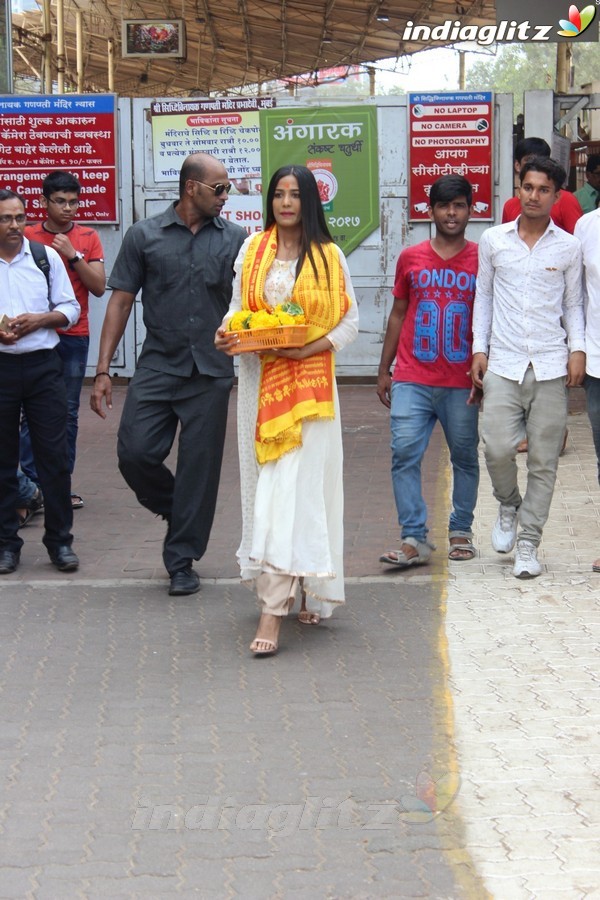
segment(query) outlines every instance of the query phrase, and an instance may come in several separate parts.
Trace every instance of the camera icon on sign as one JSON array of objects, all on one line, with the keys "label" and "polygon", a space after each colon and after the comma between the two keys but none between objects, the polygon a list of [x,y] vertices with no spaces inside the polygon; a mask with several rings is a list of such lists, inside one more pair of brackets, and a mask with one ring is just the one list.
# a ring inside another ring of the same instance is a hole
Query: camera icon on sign
[{"label": "camera icon on sign", "polygon": [[489,204],[481,201],[477,201],[473,206],[474,212],[479,213],[483,213],[489,211]]},{"label": "camera icon on sign", "polygon": [[414,204],[414,210],[419,213],[424,213],[428,211],[429,205],[427,202],[421,202]]}]

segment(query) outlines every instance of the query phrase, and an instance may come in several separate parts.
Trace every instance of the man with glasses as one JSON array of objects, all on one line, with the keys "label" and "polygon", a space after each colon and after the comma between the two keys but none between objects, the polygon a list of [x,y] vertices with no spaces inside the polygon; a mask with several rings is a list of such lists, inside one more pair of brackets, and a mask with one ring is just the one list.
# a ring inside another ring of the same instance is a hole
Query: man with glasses
[{"label": "man with glasses", "polygon": [[70,480],[67,437],[67,400],[61,362],[55,348],[60,340],[55,329],[67,329],[78,321],[80,310],[59,255],[51,248],[47,250],[50,272],[50,286],[33,258],[29,242],[24,236],[26,217],[23,201],[14,191],[2,189],[0,193],[0,539],[0,575],[13,573],[19,564],[23,540],[18,536],[17,497],[17,469],[19,462],[19,427],[22,407],[28,419],[45,505],[45,533],[43,539],[52,563],[61,571],[75,571],[80,563],[71,547],[73,538],[71,532],[73,513],[70,498]]},{"label": "man with glasses", "polygon": [[[233,381],[232,359],[214,348],[214,335],[229,305],[232,289],[233,265],[247,232],[220,216],[231,186],[224,165],[209,154],[197,153],[185,159],[179,177],[179,199],[157,215],[134,224],[127,233],[108,282],[113,290],[104,320],[91,406],[103,418],[112,405],[110,364],[129,317],[137,293],[140,289],[146,336],[127,395],[119,429],[117,451],[121,473],[143,506],[168,521],[162,559],[170,578],[169,595],[188,595],[199,591],[199,577],[192,567],[193,559],[200,559],[206,550],[215,510],[225,435],[228,401]],[[176,471],[173,475],[164,462],[170,452],[178,426],[180,430]]]},{"label": "man with glasses", "polygon": [[[55,170],[44,179],[42,187],[41,207],[47,217],[43,221],[26,227],[24,236],[54,249],[59,253],[81,309],[80,321],[67,333],[60,333],[57,349],[63,364],[63,375],[67,391],[69,462],[71,476],[75,466],[80,397],[86,370],[89,345],[89,293],[99,298],[104,294],[106,286],[103,249],[98,235],[89,225],[75,223],[79,203],[80,185],[76,177],[67,171]],[[21,433],[21,466],[25,474],[34,482],[39,483],[26,419],[24,418]],[[71,494],[73,509],[83,507],[83,499],[77,494]]]}]

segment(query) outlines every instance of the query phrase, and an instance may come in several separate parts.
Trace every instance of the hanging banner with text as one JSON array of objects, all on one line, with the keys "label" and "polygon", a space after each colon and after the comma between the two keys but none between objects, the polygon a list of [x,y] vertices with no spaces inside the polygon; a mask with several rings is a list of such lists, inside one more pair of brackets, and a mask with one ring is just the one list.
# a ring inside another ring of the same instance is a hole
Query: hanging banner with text
[{"label": "hanging banner with text", "polygon": [[224,164],[233,187],[227,203],[220,215],[245,227],[248,232],[261,231],[263,226],[259,110],[273,108],[273,98],[232,98],[199,99],[169,99],[152,102],[151,113],[154,180],[158,183],[178,180],[182,163],[188,155],[198,152],[205,152],[214,156]]},{"label": "hanging banner with text", "polygon": [[357,245],[379,225],[378,152],[377,141],[377,111],[375,107],[362,106],[272,110],[263,111],[260,117],[263,179],[266,186],[272,174],[282,165],[301,164],[312,170],[318,184],[326,220],[333,238],[347,256]]},{"label": "hanging banner with text", "polygon": [[76,176],[81,186],[80,201],[76,219],[101,224],[118,223],[116,157],[117,159],[116,95],[88,94],[84,95],[68,94],[64,95],[17,95],[0,97],[0,186],[18,192],[23,199],[29,218],[38,218],[43,179],[53,170],[65,170]]},{"label": "hanging banner with text", "polygon": [[472,185],[473,193],[472,220],[489,221],[493,216],[493,181],[492,162],[493,154],[492,131],[493,95],[489,92],[457,92],[453,93],[409,93],[409,220],[414,221],[428,220],[429,194],[432,185],[441,175],[456,174],[464,176]]}]

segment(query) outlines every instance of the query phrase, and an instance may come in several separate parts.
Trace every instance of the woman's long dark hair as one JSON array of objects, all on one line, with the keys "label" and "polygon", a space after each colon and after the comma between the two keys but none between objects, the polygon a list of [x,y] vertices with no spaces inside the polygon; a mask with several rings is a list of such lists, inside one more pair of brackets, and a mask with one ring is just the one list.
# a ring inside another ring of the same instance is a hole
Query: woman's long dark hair
[{"label": "woman's long dark hair", "polygon": [[286,176],[294,176],[297,180],[300,194],[301,212],[301,225],[302,229],[300,251],[296,272],[297,277],[307,255],[311,263],[316,278],[317,271],[311,247],[316,244],[328,272],[327,263],[321,245],[334,242],[326,222],[316,180],[313,174],[307,167],[299,165],[288,165],[280,168],[273,175],[269,183],[266,201],[266,211],[265,230],[271,227],[275,222],[273,211],[273,199],[279,181]]}]

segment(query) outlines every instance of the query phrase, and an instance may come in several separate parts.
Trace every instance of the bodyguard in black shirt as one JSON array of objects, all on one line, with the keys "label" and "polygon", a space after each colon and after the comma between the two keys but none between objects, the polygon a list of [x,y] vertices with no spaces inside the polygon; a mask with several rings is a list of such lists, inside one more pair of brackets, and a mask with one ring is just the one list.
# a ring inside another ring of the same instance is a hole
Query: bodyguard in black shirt
[{"label": "bodyguard in black shirt", "polygon": [[[91,402],[92,409],[105,419],[102,399],[111,408],[110,362],[125,329],[138,290],[141,295],[146,336],[133,378],[129,386],[118,434],[119,469],[141,504],[168,522],[162,558],[170,577],[170,595],[190,594],[199,590],[199,580],[191,561],[201,558],[206,549],[215,512],[226,425],[228,401],[233,381],[232,359],[214,349],[214,335],[230,303],[233,277],[233,265],[247,232],[220,216],[231,186],[224,165],[209,154],[197,153],[184,160],[180,175],[180,199],[162,213],[134,224],[127,233],[108,282],[113,291],[106,311]],[[176,475],[163,463],[171,451],[178,425],[180,429]]]}]

